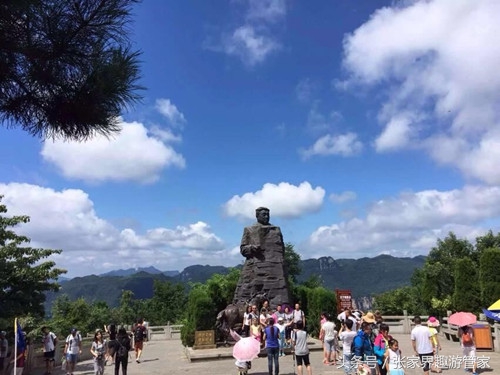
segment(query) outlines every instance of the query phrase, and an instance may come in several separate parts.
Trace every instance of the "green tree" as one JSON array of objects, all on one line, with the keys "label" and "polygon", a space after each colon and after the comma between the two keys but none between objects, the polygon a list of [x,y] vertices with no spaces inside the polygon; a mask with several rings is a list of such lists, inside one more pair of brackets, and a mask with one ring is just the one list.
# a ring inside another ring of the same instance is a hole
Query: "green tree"
[{"label": "green tree", "polygon": [[290,243],[285,244],[284,262],[285,268],[291,285],[296,284],[297,282],[297,276],[301,274],[301,269],[300,264],[301,258],[299,254],[295,250],[294,245]]},{"label": "green tree", "polygon": [[56,281],[60,275],[66,273],[64,269],[55,268],[55,262],[44,259],[55,254],[60,254],[62,250],[57,250],[34,248],[26,246],[30,241],[28,237],[16,234],[12,229],[20,224],[25,224],[30,221],[29,216],[15,216],[9,217],[4,215],[7,211],[7,207],[1,203],[3,196],[0,197],[0,295],[2,318],[11,324],[15,317],[31,314],[35,317],[44,317],[44,310],[45,292],[59,290],[59,285]]},{"label": "green tree", "polygon": [[103,329],[104,325],[108,325],[111,321],[111,311],[107,303],[103,301],[94,301],[90,306],[90,312],[87,318],[87,324],[91,332],[98,328]]},{"label": "green tree", "polygon": [[417,314],[421,314],[425,311],[418,303],[418,289],[411,286],[406,286],[374,296],[374,309],[380,310],[383,315],[402,315],[404,310],[413,315]]},{"label": "green tree", "polygon": [[194,344],[195,330],[209,330],[214,329],[216,313],[216,307],[208,292],[206,285],[196,284],[191,290],[188,296],[188,300],[186,308],[186,317],[181,332],[181,339],[184,346],[191,346]]},{"label": "green tree", "polygon": [[475,312],[480,310],[481,304],[481,300],[480,289],[478,279],[478,271],[474,262],[469,258],[464,258],[456,260],[455,264],[454,274],[455,280],[455,288],[452,301],[453,301],[453,306],[456,310],[463,311],[468,311]]},{"label": "green tree", "polygon": [[500,248],[487,248],[482,253],[480,259],[479,277],[481,292],[481,299],[484,307],[487,307],[500,298]]},{"label": "green tree", "polygon": [[321,278],[319,275],[315,274],[313,274],[305,281],[301,284],[305,287],[313,289],[314,288],[321,287],[323,283],[322,284]]},{"label": "green tree", "polygon": [[215,306],[217,311],[225,309],[227,305],[233,302],[234,294],[241,273],[240,269],[232,268],[227,275],[216,274],[212,275],[206,282],[205,284],[207,291]]},{"label": "green tree", "polygon": [[466,239],[460,239],[451,231],[444,240],[438,238],[436,246],[432,248],[421,271],[419,271],[419,279],[422,304],[427,311],[432,310],[432,298],[439,300],[451,299],[455,290],[455,274],[454,276],[455,265],[458,260],[464,258],[477,258],[477,253],[471,243]]},{"label": "green tree", "polygon": [[90,304],[82,298],[80,298],[74,301],[70,301],[68,295],[62,295],[55,300],[52,306],[52,319],[46,323],[51,327],[54,332],[62,337],[64,337],[68,335],[72,327],[75,327],[85,335],[88,333],[93,333],[98,328],[103,329],[104,324],[109,324],[111,317],[111,312],[108,306],[105,302],[99,301]]},{"label": "green tree", "polygon": [[119,313],[120,324],[127,325],[131,324],[136,321],[137,317],[138,317],[138,313],[134,307],[134,302],[133,298],[134,294],[131,290],[123,290],[120,300]]},{"label": "green tree", "polygon": [[308,288],[307,295],[307,305],[306,324],[308,333],[315,337],[319,337],[320,325],[320,317],[323,312],[326,312],[332,314],[336,311],[336,297],[334,292],[322,287],[315,287],[313,288]]},{"label": "green tree", "polygon": [[48,324],[56,334],[63,335],[67,334],[71,327],[71,322],[67,321],[71,307],[71,302],[67,294],[62,294],[56,298],[52,305],[52,317]]},{"label": "green tree", "polygon": [[146,315],[151,325],[164,325],[168,322],[176,322],[182,318],[187,300],[187,297],[184,285],[180,284],[175,284],[168,281],[163,282],[155,279],[153,288],[154,292],[153,296],[150,300],[146,301],[147,311]]},{"label": "green tree", "polygon": [[142,88],[136,84],[139,77],[139,52],[131,50],[126,26],[130,20],[131,8],[138,0],[7,0],[0,3],[0,120],[10,126],[20,126],[33,135],[45,137],[61,136],[67,139],[83,140],[97,134],[110,135],[120,130],[116,120],[122,109],[140,99],[136,92]]},{"label": "green tree", "polygon": [[500,233],[497,233],[497,235],[494,235],[492,231],[490,230],[484,235],[476,238],[476,250],[478,253],[480,257],[484,250],[492,248],[500,248]]}]

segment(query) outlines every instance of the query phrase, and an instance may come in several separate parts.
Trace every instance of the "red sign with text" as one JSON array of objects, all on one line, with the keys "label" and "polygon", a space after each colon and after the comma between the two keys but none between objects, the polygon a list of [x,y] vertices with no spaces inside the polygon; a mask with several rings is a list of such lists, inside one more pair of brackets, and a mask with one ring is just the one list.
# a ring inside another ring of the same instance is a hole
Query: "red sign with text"
[{"label": "red sign with text", "polygon": [[343,311],[347,308],[352,309],[352,301],[351,290],[345,290],[335,289],[336,296],[337,302],[337,313],[339,313]]}]

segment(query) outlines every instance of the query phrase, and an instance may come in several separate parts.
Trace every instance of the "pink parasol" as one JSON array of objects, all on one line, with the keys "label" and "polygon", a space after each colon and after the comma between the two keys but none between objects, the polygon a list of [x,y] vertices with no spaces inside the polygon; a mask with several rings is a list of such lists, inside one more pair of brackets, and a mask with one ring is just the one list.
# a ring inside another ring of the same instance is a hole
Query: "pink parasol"
[{"label": "pink parasol", "polygon": [[454,325],[461,327],[473,324],[477,322],[477,316],[469,312],[458,312],[453,314],[448,317],[448,323]]},{"label": "pink parasol", "polygon": [[260,342],[252,337],[245,337],[237,341],[233,348],[233,356],[236,360],[241,361],[250,361],[258,357],[258,355],[260,352]]}]

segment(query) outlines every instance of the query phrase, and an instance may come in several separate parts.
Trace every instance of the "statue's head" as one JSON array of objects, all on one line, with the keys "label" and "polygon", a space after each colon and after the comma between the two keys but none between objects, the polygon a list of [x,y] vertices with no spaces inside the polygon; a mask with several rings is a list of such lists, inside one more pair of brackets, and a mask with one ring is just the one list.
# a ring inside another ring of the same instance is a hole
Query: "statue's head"
[{"label": "statue's head", "polygon": [[260,207],[256,209],[256,216],[257,220],[260,224],[267,225],[269,224],[270,216],[270,212],[268,208],[264,207]]}]

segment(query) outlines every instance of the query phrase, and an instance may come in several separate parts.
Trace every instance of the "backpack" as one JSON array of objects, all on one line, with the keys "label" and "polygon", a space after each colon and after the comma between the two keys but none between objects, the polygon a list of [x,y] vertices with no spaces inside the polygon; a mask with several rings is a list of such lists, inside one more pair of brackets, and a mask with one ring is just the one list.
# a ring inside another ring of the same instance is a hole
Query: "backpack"
[{"label": "backpack", "polygon": [[119,348],[117,354],[118,357],[123,358],[127,356],[128,355],[128,351],[126,347],[119,341],[117,339],[118,345],[119,343]]},{"label": "backpack", "polygon": [[143,341],[143,329],[140,325],[136,327],[134,333],[134,341],[139,342]]},{"label": "backpack", "polygon": [[463,331],[462,338],[462,344],[465,346],[471,346],[473,345],[473,341],[471,336],[468,331],[464,332]]}]

